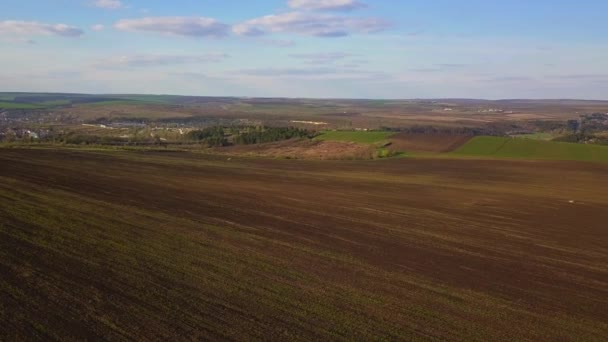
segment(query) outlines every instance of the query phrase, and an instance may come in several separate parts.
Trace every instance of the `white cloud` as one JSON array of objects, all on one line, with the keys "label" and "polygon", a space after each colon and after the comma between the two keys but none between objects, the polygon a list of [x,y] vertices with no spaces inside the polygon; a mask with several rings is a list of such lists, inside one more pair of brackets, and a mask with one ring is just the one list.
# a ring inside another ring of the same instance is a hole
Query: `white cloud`
[{"label": "white cloud", "polygon": [[368,7],[363,3],[356,0],[290,0],[288,3],[289,7],[300,10],[319,10],[342,11],[348,11]]},{"label": "white cloud", "polygon": [[111,57],[97,62],[93,65],[98,68],[111,68],[134,67],[145,67],[162,66],[184,64],[217,63],[229,58],[229,55],[222,53],[208,53],[210,54],[196,55],[159,55],[147,54]]},{"label": "white cloud", "polygon": [[138,19],[127,19],[118,21],[114,26],[116,29],[124,31],[150,32],[173,35],[196,37],[222,37],[227,35],[229,30],[229,26],[211,18],[197,17],[147,17]]},{"label": "white cloud", "polygon": [[237,34],[247,36],[258,36],[270,33],[282,33],[286,32],[319,37],[341,37],[350,35],[356,33],[372,33],[382,31],[391,25],[384,20],[379,18],[356,18],[326,14],[295,12],[289,12],[281,14],[270,15],[250,20],[233,27],[233,31]]},{"label": "white cloud", "polygon": [[119,0],[96,0],[94,3],[95,6],[100,8],[111,9],[118,9],[124,7],[124,4]]},{"label": "white cloud", "polygon": [[92,30],[97,32],[102,31],[105,29],[105,26],[101,24],[96,24],[91,27]]},{"label": "white cloud", "polygon": [[46,24],[37,22],[19,21],[0,21],[0,35],[4,34],[18,36],[43,35],[53,35],[65,37],[79,37],[84,33],[81,29],[63,24]]}]

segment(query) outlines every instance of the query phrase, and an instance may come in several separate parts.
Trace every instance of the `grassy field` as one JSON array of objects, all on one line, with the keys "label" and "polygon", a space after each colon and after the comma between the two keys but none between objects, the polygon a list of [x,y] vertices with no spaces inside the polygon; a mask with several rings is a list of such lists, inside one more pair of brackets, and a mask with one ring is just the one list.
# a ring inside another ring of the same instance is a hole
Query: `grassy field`
[{"label": "grassy field", "polygon": [[63,106],[68,105],[72,103],[70,100],[52,100],[48,101],[44,101],[39,103],[41,105],[47,107],[52,107]]},{"label": "grassy field", "polygon": [[496,137],[475,137],[454,152],[457,155],[510,158],[535,159],[569,160],[603,162],[608,162],[608,147],[588,144],[580,144],[544,141],[529,139],[520,139]]},{"label": "grassy field", "polygon": [[28,103],[12,102],[11,103],[12,99],[0,99],[0,108],[5,109],[40,109],[68,105],[72,102],[69,100],[53,100],[34,103]]},{"label": "grassy field", "polygon": [[0,101],[0,109],[40,109],[45,107],[46,106],[42,105],[23,103],[7,102]]},{"label": "grassy field", "polygon": [[386,140],[395,133],[392,132],[370,131],[330,131],[324,132],[315,138],[328,141],[341,141],[358,143],[367,144],[373,144],[380,143]]},{"label": "grassy field", "polygon": [[270,160],[244,159],[171,152],[110,152],[75,150],[0,149],[0,340],[180,340],[456,340],[479,341],[546,340],[604,341],[608,333],[608,244],[605,225],[608,220],[608,165],[570,162],[437,159],[396,159],[379,162]]},{"label": "grassy field", "polygon": [[80,107],[93,106],[100,107],[105,106],[126,105],[132,105],[143,104],[138,101],[132,100],[128,100],[124,99],[126,100],[111,100],[95,102],[83,104],[79,104]]},{"label": "grassy field", "polygon": [[169,104],[175,103],[175,99],[176,100],[180,98],[176,96],[164,95],[119,95],[118,97],[128,101],[133,101],[145,103]]},{"label": "grassy field", "polygon": [[[176,98],[175,96],[140,95],[90,96],[80,94],[68,95],[55,95],[56,99],[52,99],[53,94],[4,93],[0,93],[0,108],[9,109],[36,109],[49,108],[69,105],[75,103],[80,105],[97,106],[132,105],[157,105],[172,104],[172,100]],[[20,102],[13,102],[17,96],[27,98],[28,101]],[[82,100],[87,100],[88,96],[96,98],[91,102],[82,102]]]}]

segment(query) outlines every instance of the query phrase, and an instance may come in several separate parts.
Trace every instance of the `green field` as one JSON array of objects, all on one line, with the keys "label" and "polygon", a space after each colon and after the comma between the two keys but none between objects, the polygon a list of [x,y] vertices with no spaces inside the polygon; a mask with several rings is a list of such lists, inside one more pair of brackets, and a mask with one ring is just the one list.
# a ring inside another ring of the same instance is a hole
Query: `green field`
[{"label": "green field", "polygon": [[52,107],[69,105],[73,102],[70,100],[48,100],[50,101],[47,101],[36,103],[47,107]]},{"label": "green field", "polygon": [[[99,106],[112,105],[149,104],[155,105],[172,104],[179,97],[167,95],[104,95],[92,96],[100,100],[93,102],[82,101],[91,97],[91,95],[77,94],[58,94],[36,93],[0,93],[0,108],[7,109],[38,109],[68,105],[73,103],[85,105]],[[30,98],[25,103],[21,102],[13,102],[17,96]]]},{"label": "green field", "polygon": [[518,139],[498,137],[475,137],[452,154],[457,155],[461,155],[508,158],[533,159],[569,160],[582,161],[608,162],[608,147],[604,146],[545,141],[529,139]]},{"label": "green field", "polygon": [[24,103],[4,102],[0,101],[0,109],[39,109],[45,107],[39,105]]},{"label": "green field", "polygon": [[358,143],[367,144],[374,144],[382,142],[387,139],[395,133],[390,132],[374,131],[328,131],[330,132],[325,132],[318,136],[317,139],[328,141],[341,141]]},{"label": "green field", "polygon": [[147,103],[164,104],[174,104],[176,100],[179,100],[180,96],[168,95],[119,95],[114,97],[121,98],[128,101],[134,101]]},{"label": "green field", "polygon": [[69,100],[50,100],[41,102],[31,103],[13,102],[14,95],[11,99],[11,96],[7,96],[5,97],[0,97],[0,108],[5,109],[38,109],[68,105],[72,102]]},{"label": "green field", "polygon": [[78,105],[82,107],[87,106],[93,106],[98,107],[102,106],[123,105],[132,105],[143,104],[138,101],[130,100],[106,100],[108,101],[104,101],[85,103],[80,104]]}]

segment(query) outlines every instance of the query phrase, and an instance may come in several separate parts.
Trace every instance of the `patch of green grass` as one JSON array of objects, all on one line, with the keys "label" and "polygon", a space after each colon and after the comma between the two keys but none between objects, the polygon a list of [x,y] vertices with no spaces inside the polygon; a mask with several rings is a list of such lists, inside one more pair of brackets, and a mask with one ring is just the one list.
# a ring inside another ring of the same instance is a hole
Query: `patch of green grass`
[{"label": "patch of green grass", "polygon": [[331,141],[341,141],[358,143],[367,144],[373,144],[380,143],[387,139],[395,133],[390,132],[376,131],[329,131],[323,133],[315,138],[320,140]]},{"label": "patch of green grass", "polygon": [[498,137],[475,137],[452,154],[459,155],[510,158],[535,159],[570,160],[583,161],[608,162],[608,147],[604,146],[545,141],[529,139],[518,139]]},{"label": "patch of green grass", "polygon": [[96,102],[82,103],[81,105],[95,106],[118,105],[153,105],[170,104],[171,102],[161,100],[157,100],[153,98],[146,99],[145,97],[127,97],[119,99],[113,99],[103,100]]},{"label": "patch of green grass", "polygon": [[72,103],[70,100],[48,100],[50,101],[46,101],[42,102],[36,104],[38,104],[51,107],[56,106],[61,106],[68,105]]},{"label": "patch of green grass", "polygon": [[0,100],[0,108],[3,109],[38,109],[43,108],[45,107],[40,105],[34,104],[21,103],[9,102],[1,102]]},{"label": "patch of green grass", "polygon": [[28,103],[12,102],[12,100],[6,99],[5,101],[1,101],[4,98],[0,98],[0,104],[0,108],[5,109],[39,109],[51,107],[54,107],[68,105],[72,102],[69,100],[51,100],[42,102],[32,103]]},{"label": "patch of green grass", "polygon": [[170,95],[119,95],[118,97],[128,101],[134,101],[147,103],[164,104],[171,104],[175,103],[175,100],[180,98],[178,96]]},{"label": "patch of green grass", "polygon": [[380,159],[395,158],[406,157],[409,155],[405,152],[398,152],[385,148],[379,148],[375,151],[374,155],[374,159]]},{"label": "patch of green grass", "polygon": [[79,104],[79,106],[91,106],[98,107],[96,106],[116,105],[133,105],[140,104],[136,101],[128,100],[107,100],[109,101],[104,101],[85,103]]}]

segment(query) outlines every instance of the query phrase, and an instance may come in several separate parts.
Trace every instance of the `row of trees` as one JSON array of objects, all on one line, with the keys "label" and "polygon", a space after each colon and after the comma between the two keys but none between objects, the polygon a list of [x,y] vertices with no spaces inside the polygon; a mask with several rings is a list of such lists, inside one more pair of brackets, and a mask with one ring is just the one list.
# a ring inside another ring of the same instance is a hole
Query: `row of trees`
[{"label": "row of trees", "polygon": [[188,134],[189,139],[205,144],[211,147],[215,147],[226,146],[231,144],[240,145],[258,144],[292,139],[297,138],[313,138],[315,134],[307,130],[291,127],[284,128],[264,127],[238,127],[226,129],[222,127],[210,127],[200,130],[191,131]]},{"label": "row of trees", "polygon": [[0,142],[26,142],[35,141],[49,143],[84,145],[156,145],[197,143],[211,147],[218,147],[232,145],[258,144],[300,138],[313,138],[315,133],[307,130],[292,127],[286,128],[264,127],[229,127],[215,126],[188,132],[182,136],[182,132],[157,131],[149,128],[137,129],[132,129],[127,132],[123,130],[119,131],[122,135],[114,134],[100,134],[82,131],[56,131],[52,129],[45,130],[44,134],[36,134],[35,137],[20,132],[25,130],[16,131],[12,130],[0,131]]},{"label": "row of trees", "polygon": [[608,137],[596,135],[591,133],[579,132],[580,133],[569,134],[555,138],[553,141],[567,142],[574,143],[586,143],[604,145],[608,145]]},{"label": "row of trees", "polygon": [[233,144],[256,144],[287,140],[297,138],[313,138],[315,134],[307,130],[293,127],[283,128],[261,127],[251,127],[239,132],[233,136]]},{"label": "row of trees", "polygon": [[381,131],[399,132],[413,134],[436,134],[459,135],[504,135],[506,131],[511,128],[503,125],[487,125],[483,127],[439,127],[428,125],[413,125],[415,126],[397,128],[391,127],[381,127]]},{"label": "row of trees", "polygon": [[597,134],[599,133],[608,131],[608,114],[604,113],[594,113],[581,115],[578,120],[568,120],[566,124],[568,129],[564,130],[569,133],[553,140],[557,141],[579,143],[588,143],[608,145],[608,138]]},{"label": "row of trees", "polygon": [[189,138],[198,142],[205,143],[211,147],[219,147],[228,145],[228,141],[223,127],[209,127],[201,130],[197,130],[189,132],[188,135]]},{"label": "row of trees", "polygon": [[570,135],[569,139],[585,140],[584,135],[592,135],[596,133],[604,132],[608,131],[608,115],[604,113],[594,113],[580,116],[578,120],[558,121],[541,120],[533,121],[501,121],[488,123],[482,126],[476,127],[438,127],[430,125],[416,125],[409,127],[403,127],[399,128],[391,127],[382,127],[381,130],[398,132],[422,134],[453,134],[476,135],[486,135],[501,136],[522,133],[520,134],[535,132],[551,132]]}]

